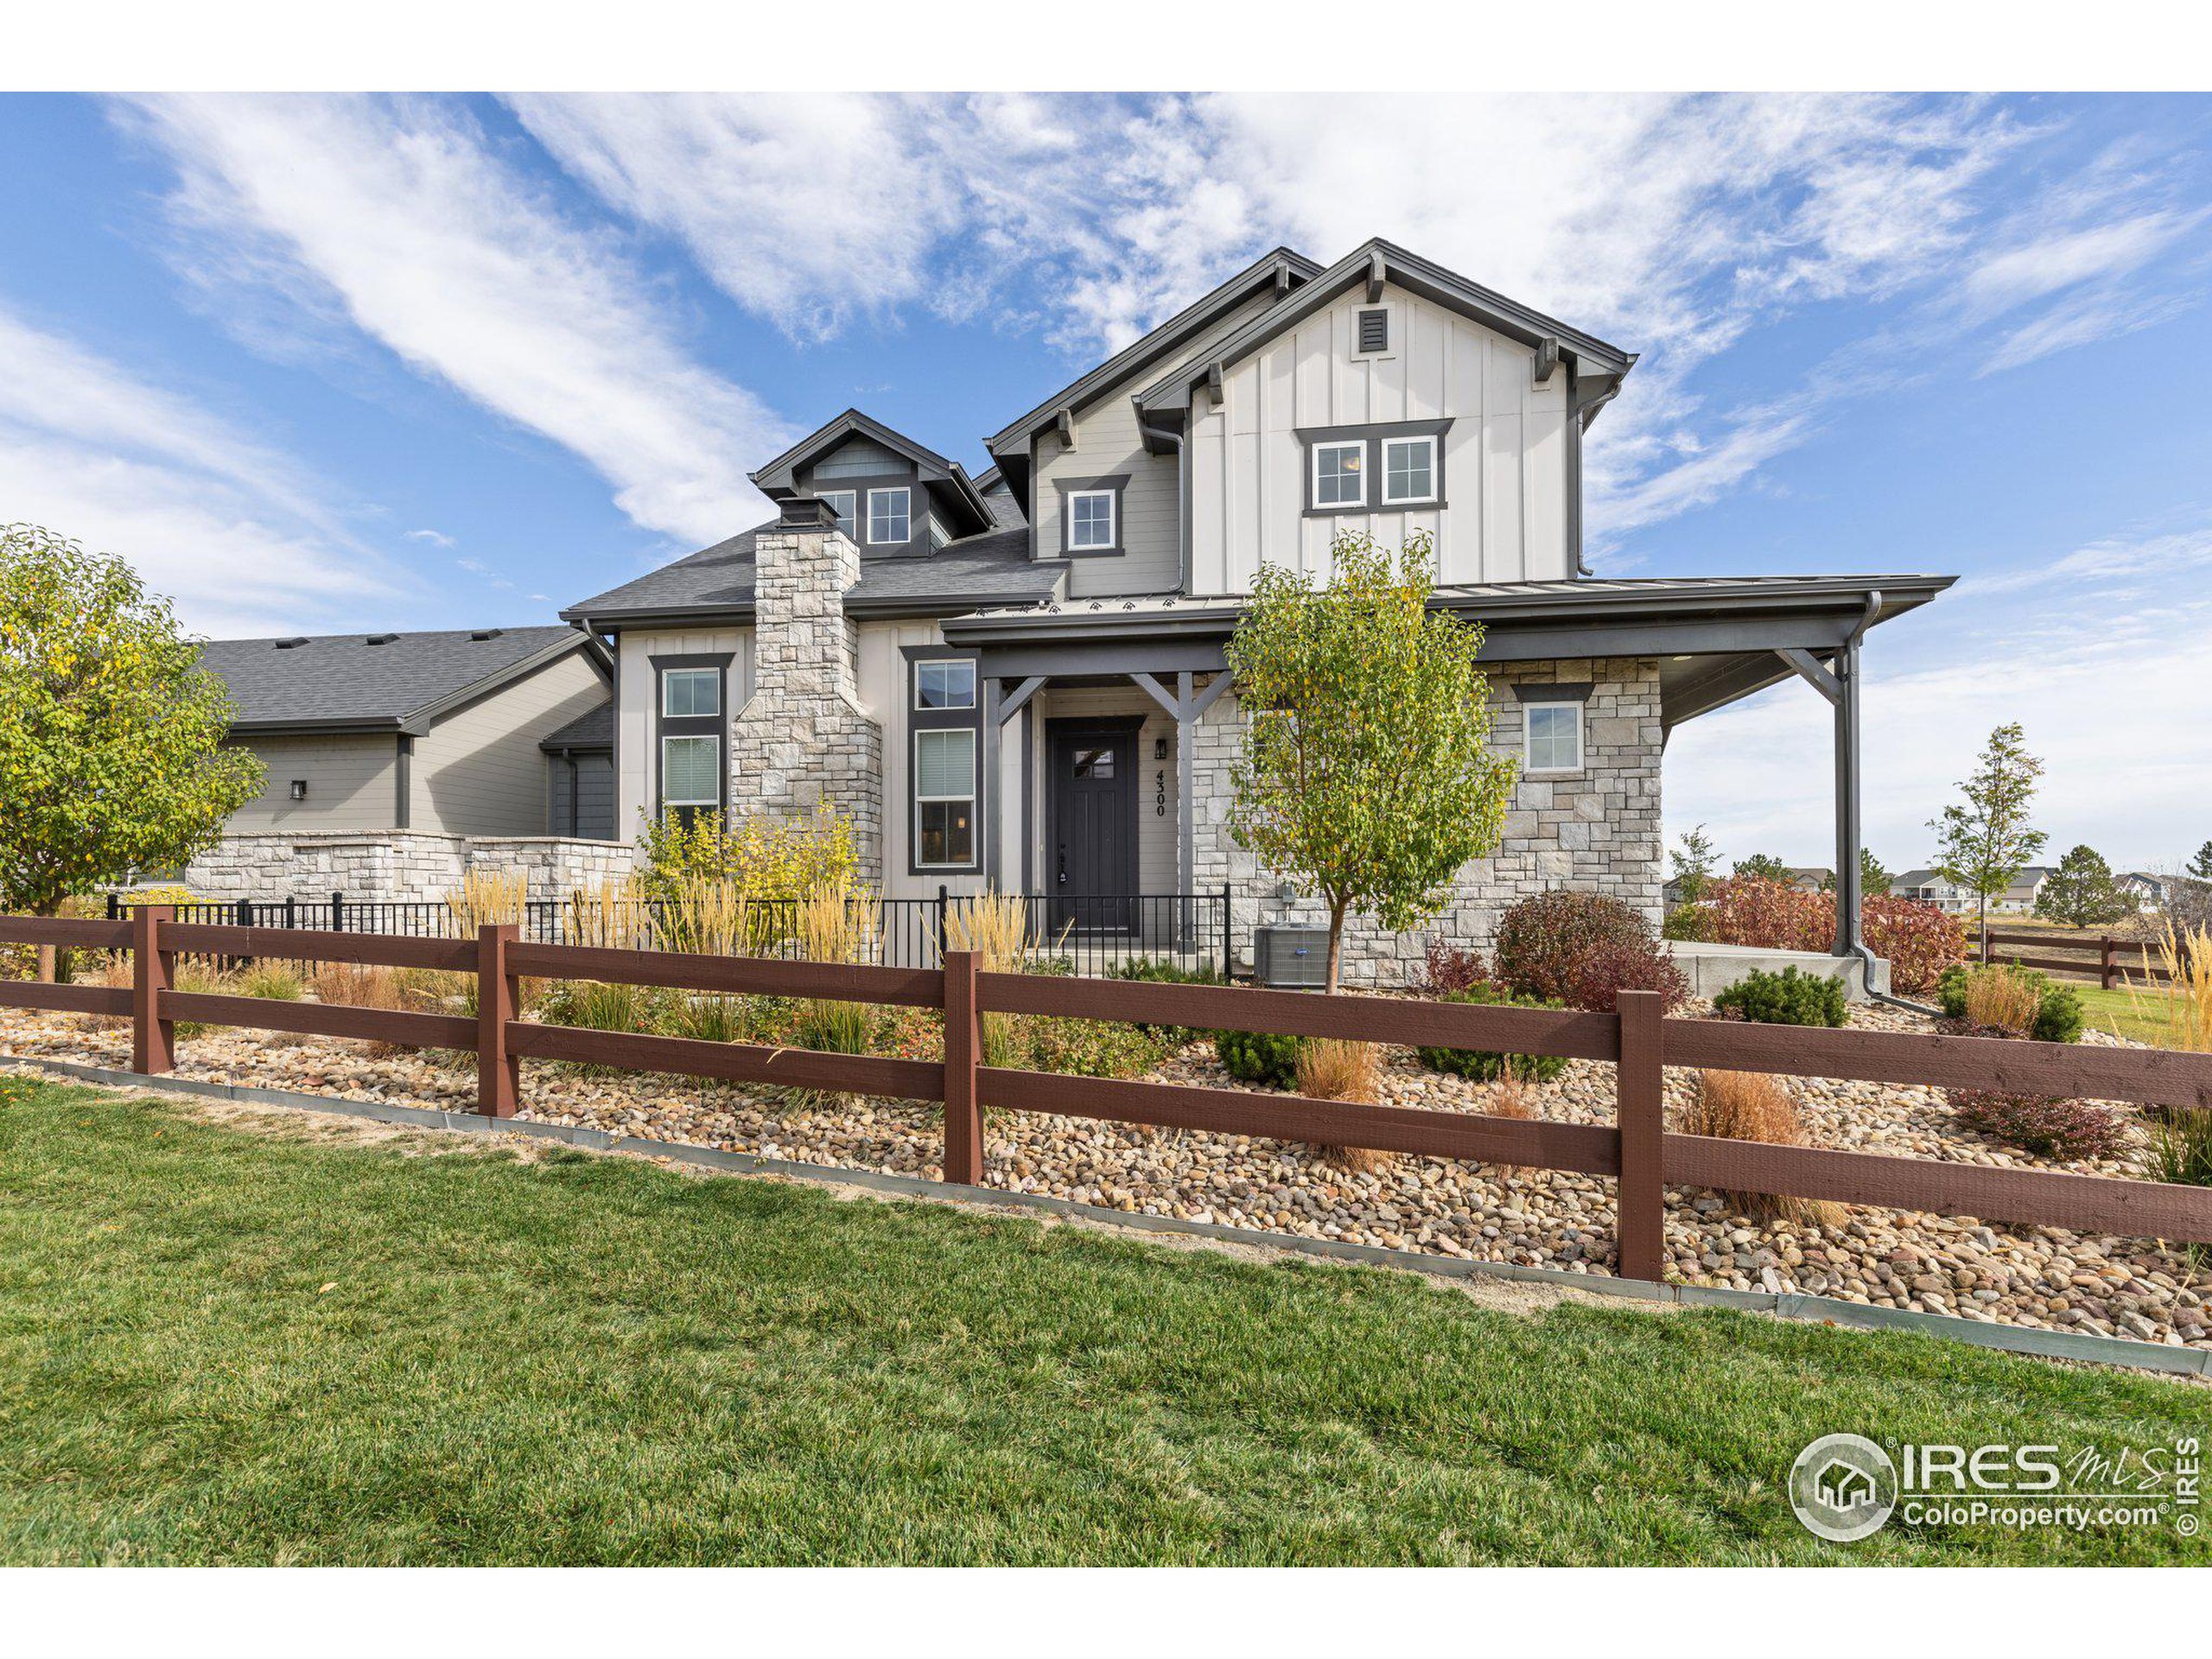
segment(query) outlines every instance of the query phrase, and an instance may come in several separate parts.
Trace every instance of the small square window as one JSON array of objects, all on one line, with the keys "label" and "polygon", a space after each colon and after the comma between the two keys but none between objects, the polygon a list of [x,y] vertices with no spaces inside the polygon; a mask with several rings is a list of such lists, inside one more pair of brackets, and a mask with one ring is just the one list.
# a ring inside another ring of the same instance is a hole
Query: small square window
[{"label": "small square window", "polygon": [[1383,502],[1396,504],[1423,503],[1435,500],[1435,439],[1430,435],[1413,438],[1387,440],[1383,445]]},{"label": "small square window", "polygon": [[976,707],[976,664],[969,660],[919,661],[916,665],[916,708],[923,709],[969,709]]},{"label": "small square window", "polygon": [[837,528],[850,539],[857,539],[856,509],[856,497],[854,490],[822,492],[817,498],[830,506],[836,517]]},{"label": "small square window", "polygon": [[1071,492],[1067,498],[1068,516],[1067,546],[1070,551],[1109,551],[1116,545],[1116,509],[1117,498],[1112,490]]},{"label": "small square window", "polygon": [[1524,704],[1526,770],[1530,772],[1579,772],[1582,766],[1582,708],[1580,703]]},{"label": "small square window", "polygon": [[903,543],[912,539],[911,493],[906,487],[868,491],[868,538],[870,543]]},{"label": "small square window", "polygon": [[1116,754],[1113,747],[1078,748],[1073,755],[1072,770],[1074,777],[1110,779],[1115,776]]},{"label": "small square window", "polygon": [[667,670],[662,678],[662,712],[664,718],[709,718],[720,715],[721,671],[715,668]]},{"label": "small square window", "polygon": [[1319,443],[1313,449],[1313,503],[1318,507],[1357,506],[1364,503],[1363,471],[1366,445],[1361,441]]}]

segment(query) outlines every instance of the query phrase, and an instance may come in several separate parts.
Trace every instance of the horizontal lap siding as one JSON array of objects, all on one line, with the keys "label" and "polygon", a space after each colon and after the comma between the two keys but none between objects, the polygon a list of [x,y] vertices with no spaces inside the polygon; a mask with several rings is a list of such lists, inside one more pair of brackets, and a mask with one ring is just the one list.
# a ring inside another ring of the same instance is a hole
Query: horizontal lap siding
[{"label": "horizontal lap siding", "polygon": [[[269,772],[261,794],[233,813],[225,826],[228,833],[389,830],[397,826],[397,737],[391,734],[343,737],[264,739],[244,745],[262,760]],[[290,785],[295,779],[307,783],[307,798],[296,802],[290,798]]]},{"label": "horizontal lap siding", "polygon": [[[1569,531],[1566,370],[1541,388],[1534,385],[1530,349],[1396,289],[1386,288],[1398,350],[1379,359],[1354,356],[1357,312],[1369,308],[1359,289],[1226,371],[1217,406],[1199,394],[1191,435],[1193,588],[1200,594],[1248,591],[1262,558],[1327,576],[1329,544],[1339,529],[1369,532],[1391,548],[1418,530],[1435,538],[1440,581],[1456,582],[1569,578],[1575,569]],[[1446,419],[1453,423],[1443,442],[1445,506],[1306,517],[1306,456],[1300,429]]]},{"label": "horizontal lap siding", "polygon": [[607,698],[607,683],[582,652],[575,652],[440,720],[416,743],[412,766],[412,830],[474,836],[546,834],[543,738],[584,715]]}]

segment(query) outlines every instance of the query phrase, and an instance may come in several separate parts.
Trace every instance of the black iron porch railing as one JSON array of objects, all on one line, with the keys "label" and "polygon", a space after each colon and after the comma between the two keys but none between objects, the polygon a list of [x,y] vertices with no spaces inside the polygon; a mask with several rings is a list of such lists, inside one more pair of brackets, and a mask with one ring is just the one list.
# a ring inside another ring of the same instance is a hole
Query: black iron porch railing
[{"label": "black iron porch railing", "polygon": [[[1033,954],[1053,969],[1083,976],[1108,976],[1140,959],[1173,963],[1179,969],[1231,977],[1235,957],[1230,887],[1225,884],[1211,893],[1172,894],[1020,894]],[[327,895],[190,902],[175,905],[177,922],[458,938],[469,930],[462,915],[443,901],[356,899],[336,891]],[[631,943],[647,946],[670,939],[671,907],[664,900],[635,899],[576,907],[562,899],[530,899],[520,919],[524,939],[543,944]],[[880,966],[938,967],[961,898],[942,886],[933,897],[884,899],[871,958]],[[756,939],[747,943],[751,954],[798,956],[797,899],[754,900]],[[108,918],[120,920],[142,902],[131,894],[109,894]],[[615,938],[581,938],[579,924]]]}]

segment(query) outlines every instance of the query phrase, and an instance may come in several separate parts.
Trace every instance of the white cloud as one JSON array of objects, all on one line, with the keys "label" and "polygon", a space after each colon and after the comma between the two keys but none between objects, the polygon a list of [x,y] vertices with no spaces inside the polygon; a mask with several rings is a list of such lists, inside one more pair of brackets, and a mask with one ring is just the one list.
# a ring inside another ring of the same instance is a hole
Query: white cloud
[{"label": "white cloud", "polygon": [[405,537],[410,540],[426,543],[442,549],[453,547],[455,543],[454,538],[433,529],[423,528],[404,531]]},{"label": "white cloud", "polygon": [[219,414],[0,308],[0,518],[40,523],[96,550],[126,556],[153,590],[173,596],[186,626],[207,633],[253,633],[334,620],[363,599],[391,595],[395,578],[318,499],[313,480],[289,458],[243,434]]},{"label": "white cloud", "polygon": [[1963,283],[1964,297],[1970,315],[1983,319],[2079,283],[2126,274],[2139,268],[2202,221],[2205,215],[2160,209],[2085,228],[2051,234],[2025,245],[1994,253],[1971,270]]},{"label": "white cloud", "polygon": [[743,477],[746,465],[786,442],[790,429],[755,397],[693,361],[650,286],[608,236],[573,224],[530,179],[497,157],[474,121],[456,107],[424,99],[158,98],[133,105],[138,125],[174,157],[181,180],[172,206],[211,282],[241,270],[283,281],[325,315],[338,315],[421,372],[577,454],[611,483],[618,506],[639,524],[696,543],[716,539],[760,517],[762,501]]}]

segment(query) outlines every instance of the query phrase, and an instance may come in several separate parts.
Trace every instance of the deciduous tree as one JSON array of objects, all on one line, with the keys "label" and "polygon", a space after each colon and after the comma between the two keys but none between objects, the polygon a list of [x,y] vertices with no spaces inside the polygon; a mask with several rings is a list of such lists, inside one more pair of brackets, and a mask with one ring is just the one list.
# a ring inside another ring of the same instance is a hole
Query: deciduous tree
[{"label": "deciduous tree", "polygon": [[1992,734],[1974,774],[1959,786],[1964,801],[1946,806],[1939,818],[1929,822],[1939,836],[1937,869],[1947,880],[1977,894],[1983,954],[1987,955],[1986,914],[1989,898],[2005,890],[2044,846],[2048,836],[2030,825],[2030,812],[2044,763],[2025,750],[2024,728],[2017,722],[1999,727]]},{"label": "deciduous tree", "polygon": [[1262,563],[1249,610],[1228,647],[1227,657],[1249,718],[1233,780],[1232,835],[1264,865],[1325,902],[1329,916],[1326,983],[1332,992],[1340,982],[1343,927],[1348,912],[1363,911],[1394,931],[1414,927],[1441,912],[1460,866],[1497,847],[1516,772],[1512,760],[1489,753],[1491,718],[1484,676],[1477,664],[1483,632],[1430,607],[1433,549],[1425,533],[1409,537],[1395,559],[1369,536],[1340,531],[1332,545],[1332,575],[1325,588],[1282,566]]},{"label": "deciduous tree", "polygon": [[1694,904],[1699,900],[1717,865],[1719,855],[1702,823],[1681,836],[1675,848],[1670,851],[1670,875],[1683,904]]}]

